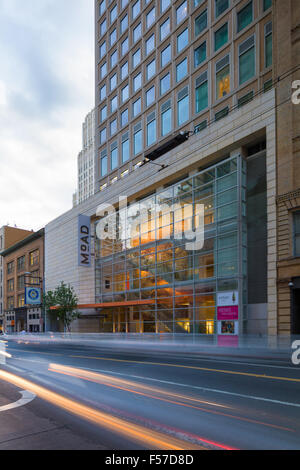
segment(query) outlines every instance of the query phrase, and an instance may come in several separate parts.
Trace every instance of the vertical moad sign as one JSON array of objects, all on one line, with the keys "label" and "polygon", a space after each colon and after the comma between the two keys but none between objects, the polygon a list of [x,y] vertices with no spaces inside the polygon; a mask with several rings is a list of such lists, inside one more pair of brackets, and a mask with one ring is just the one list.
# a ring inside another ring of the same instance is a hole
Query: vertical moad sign
[{"label": "vertical moad sign", "polygon": [[78,266],[89,267],[91,266],[91,228],[90,217],[82,214],[78,216]]}]

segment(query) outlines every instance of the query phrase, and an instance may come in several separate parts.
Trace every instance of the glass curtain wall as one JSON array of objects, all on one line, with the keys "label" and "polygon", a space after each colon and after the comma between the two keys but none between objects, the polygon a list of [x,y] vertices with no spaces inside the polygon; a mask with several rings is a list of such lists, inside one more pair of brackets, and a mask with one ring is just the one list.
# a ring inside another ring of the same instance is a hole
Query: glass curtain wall
[{"label": "glass curtain wall", "polygon": [[[115,214],[116,228],[114,235],[104,240],[96,239],[96,302],[127,302],[126,306],[109,307],[102,310],[102,330],[111,332],[216,334],[217,307],[216,302],[217,292],[239,290],[241,299],[248,298],[242,287],[246,285],[247,262],[245,208],[245,188],[246,179],[242,158],[236,157],[227,160],[135,203],[135,209],[127,212],[126,216],[120,211]],[[190,245],[192,232],[199,228],[201,207],[204,211],[204,244],[200,246]],[[139,300],[139,305],[127,305]]]}]

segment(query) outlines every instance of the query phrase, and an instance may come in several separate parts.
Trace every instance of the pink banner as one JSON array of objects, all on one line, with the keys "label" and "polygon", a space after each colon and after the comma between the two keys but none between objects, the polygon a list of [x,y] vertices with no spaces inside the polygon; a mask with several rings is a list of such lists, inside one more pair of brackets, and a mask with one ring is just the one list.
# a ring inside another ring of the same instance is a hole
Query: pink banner
[{"label": "pink banner", "polygon": [[218,346],[223,347],[238,347],[238,336],[236,335],[218,335]]},{"label": "pink banner", "polygon": [[227,319],[234,320],[238,320],[238,306],[230,306],[226,307],[218,307],[217,310],[217,319],[220,320],[229,320]]}]

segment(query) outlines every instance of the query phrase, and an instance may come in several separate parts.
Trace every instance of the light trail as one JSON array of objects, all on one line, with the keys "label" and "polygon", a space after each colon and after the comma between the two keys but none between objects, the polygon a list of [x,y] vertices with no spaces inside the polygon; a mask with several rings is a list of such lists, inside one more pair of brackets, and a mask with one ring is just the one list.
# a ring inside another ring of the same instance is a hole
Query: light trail
[{"label": "light trail", "polygon": [[[0,379],[10,383],[16,386],[30,391],[35,394],[40,398],[50,403],[89,421],[101,426],[112,432],[116,432],[124,437],[142,445],[152,449],[173,450],[205,450],[206,448],[200,443],[198,445],[181,440],[171,436],[167,436],[162,433],[148,429],[140,425],[134,424],[87,406],[58,394],[27,380],[2,370],[0,370]],[[218,448],[225,448],[220,446]]]}]

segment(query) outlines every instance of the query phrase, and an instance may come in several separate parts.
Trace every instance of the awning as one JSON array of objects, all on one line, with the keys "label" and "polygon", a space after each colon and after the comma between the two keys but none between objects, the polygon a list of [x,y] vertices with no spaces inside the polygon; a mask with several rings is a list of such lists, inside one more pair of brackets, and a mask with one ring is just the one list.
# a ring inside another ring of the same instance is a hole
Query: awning
[{"label": "awning", "polygon": [[[155,299],[145,299],[141,300],[124,301],[118,302],[107,302],[103,303],[87,304],[83,304],[77,305],[76,309],[92,309],[103,308],[114,307],[131,306],[144,305],[155,304]],[[54,306],[49,308],[51,309],[49,310],[56,310],[60,307],[58,306]]]}]

